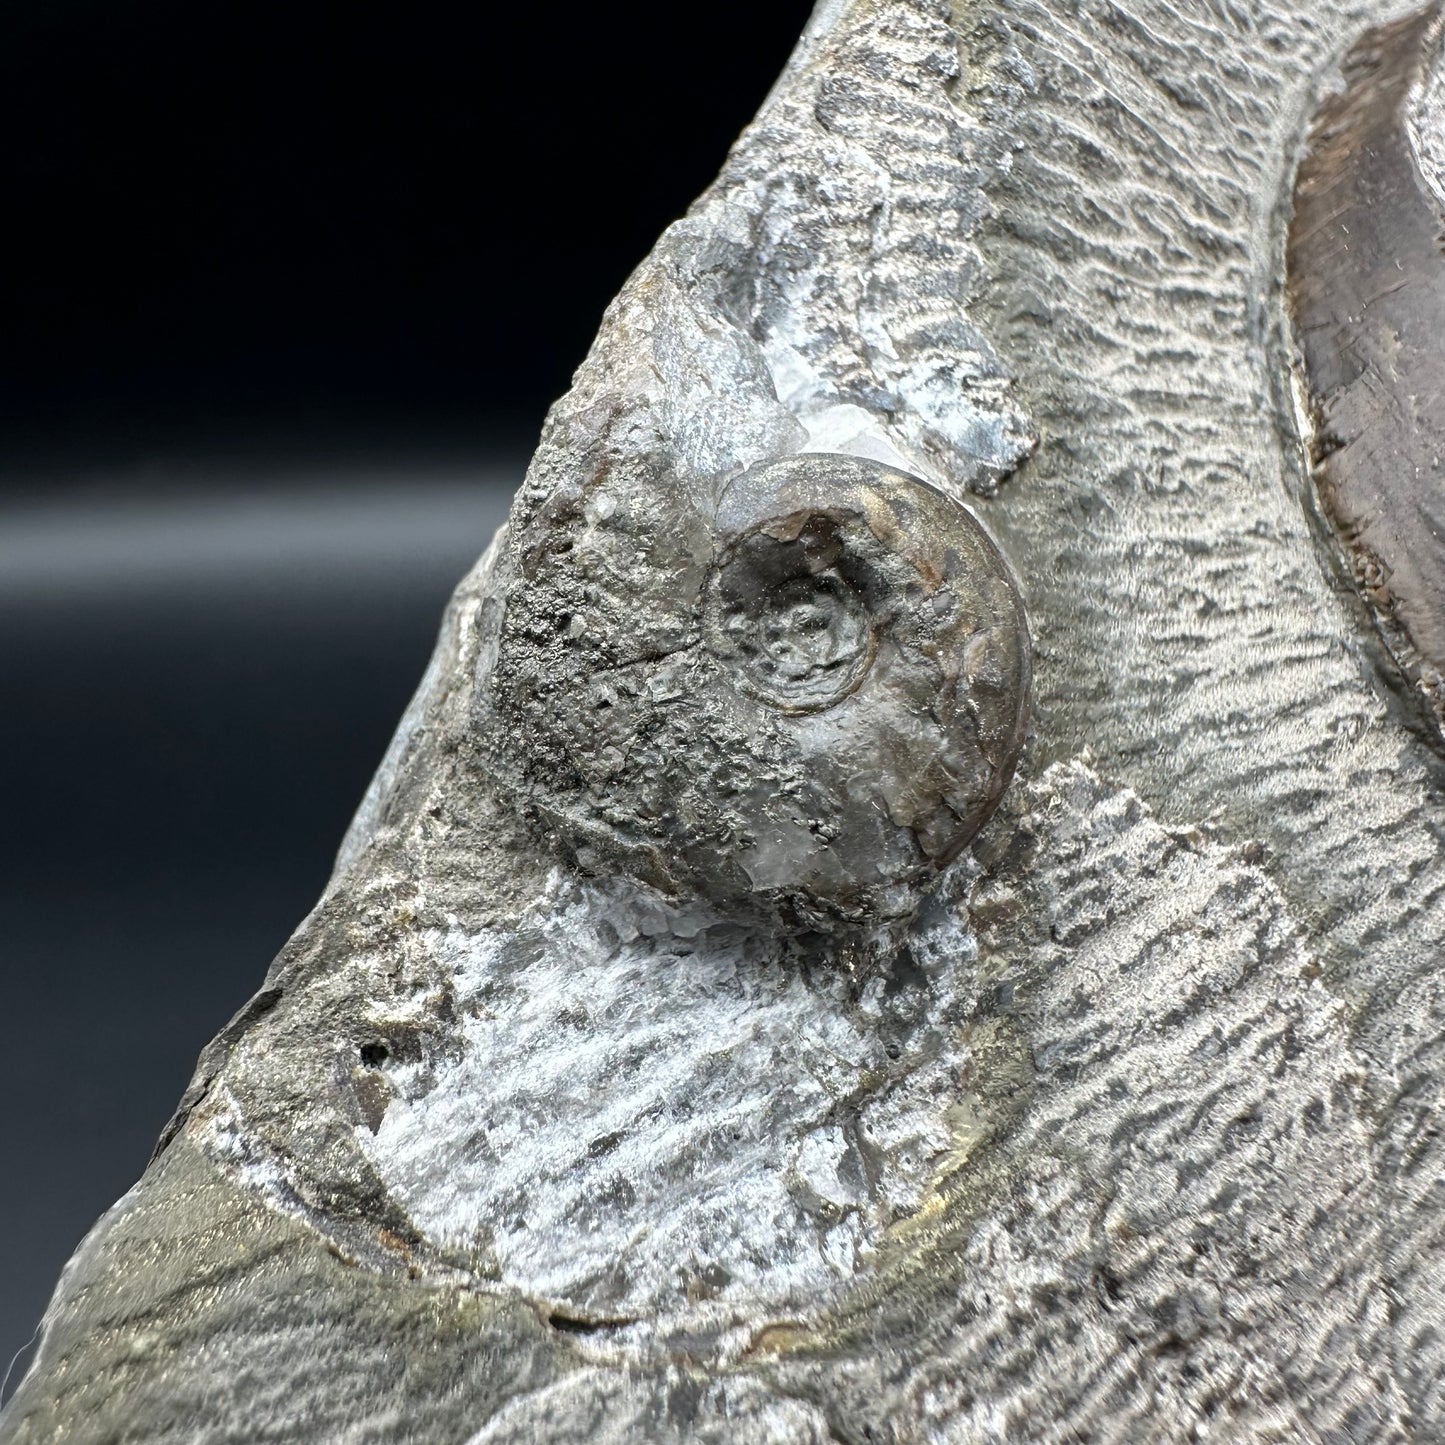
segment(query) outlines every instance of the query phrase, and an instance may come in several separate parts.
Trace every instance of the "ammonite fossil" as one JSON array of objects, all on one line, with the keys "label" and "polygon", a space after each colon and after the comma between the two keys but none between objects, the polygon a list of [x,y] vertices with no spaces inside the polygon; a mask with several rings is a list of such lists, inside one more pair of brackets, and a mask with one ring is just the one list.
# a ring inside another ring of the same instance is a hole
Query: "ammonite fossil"
[{"label": "ammonite fossil", "polygon": [[[732,479],[708,518],[679,487],[673,512],[641,515],[603,481],[544,519],[546,565],[512,592],[501,636],[498,695],[515,724],[513,743],[532,808],[585,869],[620,868],[670,891],[693,891],[726,908],[762,906],[782,927],[829,930],[908,917],[937,873],[960,853],[994,809],[1012,774],[1026,733],[1031,656],[1023,602],[1001,554],[967,508],[920,479],[869,460],[814,452],[762,465]],[[667,628],[644,637],[641,619],[660,617]]]}]

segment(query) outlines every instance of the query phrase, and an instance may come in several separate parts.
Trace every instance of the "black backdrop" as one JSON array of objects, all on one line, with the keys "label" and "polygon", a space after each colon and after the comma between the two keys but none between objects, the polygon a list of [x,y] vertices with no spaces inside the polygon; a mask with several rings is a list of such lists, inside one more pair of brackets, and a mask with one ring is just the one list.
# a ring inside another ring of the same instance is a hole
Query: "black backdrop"
[{"label": "black backdrop", "polygon": [[95,456],[118,446],[166,451],[193,437],[260,429],[314,442],[318,428],[476,433],[483,423],[530,433],[584,351],[602,307],[657,234],[711,178],[738,128],[759,104],[807,15],[803,0],[740,0],[721,8],[635,0],[614,4],[327,4],[309,0],[32,0],[5,7],[0,26],[0,169],[11,280],[0,342],[0,415],[11,442],[49,451],[59,438]]},{"label": "black backdrop", "polygon": [[333,849],[422,667],[445,595],[497,523],[543,413],[583,354],[604,305],[662,227],[704,186],[776,75],[807,15],[806,0],[737,0],[725,8],[656,3],[446,6],[412,0],[362,7],[305,0],[31,0],[0,15],[0,180],[9,271],[0,329],[0,1018],[0,1160],[0,1367],[28,1336],[63,1261],[95,1216],[134,1180],[202,1044],[244,1000],[324,882]]}]

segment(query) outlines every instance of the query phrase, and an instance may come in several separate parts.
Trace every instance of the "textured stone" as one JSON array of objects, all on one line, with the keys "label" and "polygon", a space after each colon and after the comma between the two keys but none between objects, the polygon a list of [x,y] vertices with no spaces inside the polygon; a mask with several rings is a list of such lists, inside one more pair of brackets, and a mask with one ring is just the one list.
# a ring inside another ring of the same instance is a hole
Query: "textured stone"
[{"label": "textured stone", "polygon": [[[1319,104],[1362,31],[1405,12],[1383,1],[825,0],[776,90],[711,189],[632,276],[547,425],[507,530],[455,595],[432,666],[343,848],[335,877],[242,1016],[208,1049],[155,1164],[84,1246],[59,1286],[38,1358],[0,1424],[3,1441],[710,1439],[749,1441],[1401,1440],[1445,1435],[1443,1142],[1445,875],[1439,757],[1401,718],[1373,655],[1370,621],[1311,518],[1308,420],[1296,406],[1282,266],[1294,167]],[[1034,737],[997,812],[885,950],[843,933],[787,933],[606,862],[588,879],[552,841],[507,710],[506,623],[570,574],[547,548],[585,519],[599,478],[630,500],[597,565],[613,585],[579,593],[535,678],[565,672],[593,621],[646,667],[694,635],[727,482],[802,452],[844,453],[894,466],[972,504],[1020,580],[1034,637]],[[1428,168],[1439,61],[1431,55],[1414,107]],[[696,581],[625,611],[649,568]]]}]

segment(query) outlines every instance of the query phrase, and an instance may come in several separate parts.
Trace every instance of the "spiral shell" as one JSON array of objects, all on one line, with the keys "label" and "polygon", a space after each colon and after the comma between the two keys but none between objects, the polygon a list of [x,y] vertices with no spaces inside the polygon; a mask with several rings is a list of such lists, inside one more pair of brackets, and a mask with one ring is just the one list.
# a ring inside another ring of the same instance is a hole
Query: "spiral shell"
[{"label": "spiral shell", "polygon": [[[570,535],[548,548],[549,578],[510,601],[498,662],[535,813],[586,870],[626,870],[670,891],[692,891],[725,908],[762,908],[779,927],[825,930],[910,916],[938,872],[957,856],[992,812],[1012,776],[1029,719],[1030,649],[1023,600],[999,551],[968,510],[924,481],[870,460],[814,453],[756,467],[732,480],[710,518],[674,514],[672,529],[646,527],[624,507],[591,504],[563,523]],[[535,639],[562,636],[549,652],[554,684],[543,692]],[[588,599],[564,619],[548,596]],[[626,546],[632,546],[632,569],[616,566]]]}]

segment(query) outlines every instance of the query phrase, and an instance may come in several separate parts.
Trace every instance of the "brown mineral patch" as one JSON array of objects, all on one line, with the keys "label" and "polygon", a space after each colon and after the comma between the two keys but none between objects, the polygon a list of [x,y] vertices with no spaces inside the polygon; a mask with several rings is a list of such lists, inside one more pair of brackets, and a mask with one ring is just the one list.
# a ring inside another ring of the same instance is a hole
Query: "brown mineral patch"
[{"label": "brown mineral patch", "polygon": [[755,1334],[745,1352],[745,1357],[783,1353],[807,1342],[814,1336],[810,1326],[798,1321],[782,1321],[765,1325]]},{"label": "brown mineral patch", "polygon": [[1435,5],[1366,34],[1346,58],[1343,90],[1320,106],[1297,177],[1287,249],[1288,288],[1313,423],[1311,469],[1322,507],[1345,551],[1357,586],[1398,662],[1430,705],[1438,727],[1443,717],[1430,697],[1445,661],[1445,279],[1440,240],[1445,219],[1419,171],[1407,130],[1406,106],[1439,31]]}]

